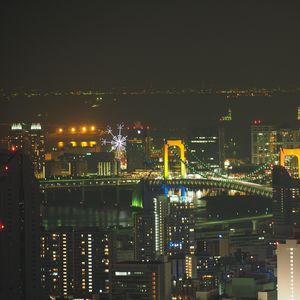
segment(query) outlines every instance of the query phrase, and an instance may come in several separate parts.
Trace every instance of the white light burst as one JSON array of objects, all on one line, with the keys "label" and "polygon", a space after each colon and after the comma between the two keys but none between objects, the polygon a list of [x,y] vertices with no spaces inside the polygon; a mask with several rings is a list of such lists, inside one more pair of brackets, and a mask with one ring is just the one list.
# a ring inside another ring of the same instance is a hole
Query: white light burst
[{"label": "white light burst", "polygon": [[123,124],[118,124],[120,125],[117,125],[118,132],[117,135],[114,135],[114,134],[111,127],[108,126],[107,129],[107,134],[111,135],[111,140],[103,139],[102,140],[102,145],[112,144],[111,145],[111,150],[115,152],[115,155],[117,159],[121,159],[121,158],[125,151],[126,147],[126,142],[127,136],[123,136],[122,134],[122,130],[124,126]]}]

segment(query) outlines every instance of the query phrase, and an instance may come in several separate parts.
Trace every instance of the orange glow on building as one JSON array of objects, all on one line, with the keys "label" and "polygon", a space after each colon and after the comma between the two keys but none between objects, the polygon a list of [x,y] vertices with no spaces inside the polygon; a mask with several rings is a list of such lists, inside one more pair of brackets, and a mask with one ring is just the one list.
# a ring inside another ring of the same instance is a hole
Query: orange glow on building
[{"label": "orange glow on building", "polygon": [[58,130],[59,133],[62,133],[63,131],[62,127],[61,129],[60,127]]},{"label": "orange glow on building", "polygon": [[71,129],[71,133],[72,131],[73,133],[76,131],[75,127],[72,127]]},{"label": "orange glow on building", "polygon": [[91,131],[95,131],[95,126],[91,126]]},{"label": "orange glow on building", "polygon": [[84,134],[87,130],[87,128],[86,127],[82,127],[82,131]]},{"label": "orange glow on building", "polygon": [[72,147],[76,147],[77,146],[77,142],[75,141],[71,141],[70,143]]}]

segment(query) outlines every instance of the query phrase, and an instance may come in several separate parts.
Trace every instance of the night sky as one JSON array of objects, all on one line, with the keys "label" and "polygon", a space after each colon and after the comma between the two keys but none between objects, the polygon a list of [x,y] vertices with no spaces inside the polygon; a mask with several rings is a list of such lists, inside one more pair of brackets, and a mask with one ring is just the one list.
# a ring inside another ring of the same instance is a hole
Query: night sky
[{"label": "night sky", "polygon": [[0,33],[1,37],[0,58],[0,87],[73,88],[125,86],[129,87],[204,86],[274,86],[300,83],[300,34],[299,1],[292,0],[280,1],[210,1],[100,1],[21,1],[7,0],[1,2],[0,17]]},{"label": "night sky", "polygon": [[[1,2],[0,17],[0,86],[4,91],[38,89],[42,91],[117,88],[121,89],[144,88],[208,88],[295,87],[300,87],[300,2],[295,0],[273,1],[203,1],[91,1],[11,1]],[[224,96],[172,95],[104,96],[103,102],[98,108],[91,108],[97,97],[53,96],[29,98],[19,96],[0,103],[0,132],[6,132],[12,122],[39,122],[48,126],[95,123],[103,127],[121,122],[132,124],[137,121],[155,128],[169,129],[174,127],[175,132],[210,126],[217,126],[219,118],[232,108],[233,114],[233,131],[246,154],[249,153],[251,120],[258,118],[263,120],[264,124],[272,124],[285,127],[299,127],[297,119],[297,108],[300,103],[300,96],[295,94],[270,97],[244,97],[228,99]]]}]

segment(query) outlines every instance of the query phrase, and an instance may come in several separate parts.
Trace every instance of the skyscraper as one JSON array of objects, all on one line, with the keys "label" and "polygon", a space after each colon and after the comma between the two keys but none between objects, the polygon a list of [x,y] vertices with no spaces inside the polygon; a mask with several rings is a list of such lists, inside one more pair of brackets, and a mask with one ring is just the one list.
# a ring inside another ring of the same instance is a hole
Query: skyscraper
[{"label": "skyscraper", "polygon": [[8,150],[22,150],[24,154],[28,154],[34,168],[34,173],[37,178],[43,178],[45,174],[44,175],[45,157],[45,139],[43,131],[40,123],[33,123],[29,126],[23,123],[14,123],[11,127],[10,133],[8,139]]},{"label": "skyscraper", "polygon": [[166,218],[166,237],[167,241],[166,248],[168,255],[175,255],[184,254],[182,255],[194,254],[195,248],[194,241],[195,243],[194,228],[194,207],[192,203],[181,201],[170,203],[170,210],[169,214]]},{"label": "skyscraper", "polygon": [[140,212],[135,214],[134,219],[134,223],[135,245],[135,261],[150,261],[154,260],[156,256],[155,249],[155,222],[154,213]]},{"label": "skyscraper", "polygon": [[144,128],[141,124],[137,124],[128,129],[128,135],[126,153],[127,151],[127,167],[128,171],[132,171],[136,169],[144,169],[149,161],[150,154],[151,148],[151,139],[149,135],[149,127]]},{"label": "skyscraper", "polygon": [[170,262],[164,261],[154,261],[150,262],[122,262],[114,265],[112,271],[112,300],[128,300],[132,299],[147,300],[153,299],[160,300],[171,300],[171,266]]},{"label": "skyscraper", "polygon": [[275,127],[270,125],[262,125],[260,120],[255,120],[253,125],[251,127],[251,164],[259,164],[264,163],[270,160],[272,156],[278,154],[277,137],[277,132]]},{"label": "skyscraper", "polygon": [[30,127],[29,133],[30,149],[30,155],[34,168],[34,172],[36,177],[39,178],[44,178],[45,176],[45,140],[44,133],[43,133],[41,125],[38,123],[33,123]]},{"label": "skyscraper", "polygon": [[154,204],[155,229],[155,246],[156,254],[159,255],[164,254],[167,240],[165,226],[166,228],[166,219],[168,215],[169,211],[169,201],[167,197],[162,195],[159,196],[153,200]]},{"label": "skyscraper", "polygon": [[[269,162],[273,162],[278,160],[278,155],[281,147],[284,148],[296,148],[300,147],[300,129],[284,128],[277,128],[271,125],[262,125],[261,120],[255,120],[251,128],[251,162],[254,164],[259,164]],[[289,164],[293,165],[293,161]]]},{"label": "skyscraper", "polygon": [[189,152],[190,152],[188,157],[189,163],[195,166],[196,168],[201,169],[205,168],[204,164],[199,164],[199,160],[208,165],[217,169],[220,165],[220,158],[219,151],[220,147],[219,142],[219,134],[217,128],[205,128],[200,130],[191,137],[188,142]]},{"label": "skyscraper", "polygon": [[24,154],[29,154],[30,146],[30,145],[28,137],[28,133],[26,129],[26,125],[22,123],[14,123],[11,125],[11,129],[8,138],[8,148],[11,150],[20,150],[22,149]]},{"label": "skyscraper", "polygon": [[96,228],[81,228],[61,227],[54,230],[44,231],[41,238],[41,256],[42,278],[42,285],[48,296],[57,297],[65,297],[74,296],[78,298],[89,298],[100,291],[108,291],[109,285],[110,247],[107,233]]},{"label": "skyscraper", "polygon": [[40,220],[39,211],[40,197],[38,184],[34,177],[32,165],[28,157],[19,151],[0,151],[0,224],[0,263],[2,276],[0,282],[0,299],[13,299],[38,300],[42,299],[40,292]]},{"label": "skyscraper", "polygon": [[300,180],[292,178],[284,167],[278,166],[274,166],[272,173],[273,197],[273,204],[274,226],[275,234],[279,237],[291,237],[293,227],[299,226],[300,210]]},{"label": "skyscraper", "polygon": [[300,244],[295,240],[288,240],[284,243],[277,244],[277,271],[278,293],[278,300],[300,300],[300,284],[299,286],[300,278]]}]

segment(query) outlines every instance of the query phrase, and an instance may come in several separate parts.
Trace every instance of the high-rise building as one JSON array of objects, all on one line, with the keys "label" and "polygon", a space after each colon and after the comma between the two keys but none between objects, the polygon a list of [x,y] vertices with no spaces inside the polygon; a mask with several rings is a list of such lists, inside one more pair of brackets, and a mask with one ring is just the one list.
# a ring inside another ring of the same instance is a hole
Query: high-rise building
[{"label": "high-rise building", "polygon": [[14,123],[11,125],[11,129],[8,138],[8,149],[10,150],[14,150],[14,149],[18,150],[22,150],[24,154],[29,154],[30,148],[30,143],[29,141],[27,128],[25,124],[21,123]]},{"label": "high-rise building", "polygon": [[157,255],[160,255],[165,254],[165,250],[167,241],[166,232],[165,227],[166,229],[166,219],[169,213],[169,202],[168,197],[167,197],[163,195],[157,196],[159,197],[153,199],[154,206],[155,228],[155,250]]},{"label": "high-rise building", "polygon": [[182,255],[194,254],[195,248],[194,241],[195,243],[194,220],[194,207],[193,203],[185,202],[182,201],[178,202],[170,202],[169,214],[166,218],[166,251],[170,256],[184,254]]},{"label": "high-rise building", "polygon": [[[188,145],[188,159],[190,164],[195,166],[198,169],[205,169],[205,164],[210,166],[217,169],[220,165],[220,160],[219,149],[220,151],[218,128],[205,128],[200,130],[195,134],[189,138]],[[199,161],[203,162],[204,164],[201,164]]]},{"label": "high-rise building", "polygon": [[296,300],[300,300],[300,284],[299,286],[300,278],[300,244],[295,240],[286,240],[286,243],[279,243],[277,246],[277,276],[278,296],[278,300],[289,300],[287,299]]},{"label": "high-rise building", "polygon": [[127,161],[127,170],[132,171],[138,169],[144,169],[149,162],[150,155],[151,149],[151,143],[152,139],[149,135],[149,127],[145,127],[140,124],[137,124],[132,127],[128,128],[128,134],[126,151]]},{"label": "high-rise building", "polygon": [[278,154],[277,137],[277,132],[275,126],[266,125],[262,125],[261,120],[255,120],[253,125],[251,127],[251,164],[259,164],[264,163],[271,160],[274,155]]},{"label": "high-rise building", "polygon": [[114,265],[112,271],[112,299],[117,300],[128,300],[132,299],[147,300],[171,300],[171,266],[170,262],[164,261],[152,261],[150,262],[123,262]]},{"label": "high-rise building", "polygon": [[33,123],[29,126],[25,124],[21,123],[12,124],[8,139],[8,150],[21,150],[29,156],[34,168],[34,173],[37,178],[44,178],[45,172],[44,168],[45,166],[45,137],[40,123]]},{"label": "high-rise building", "polygon": [[42,274],[42,285],[49,296],[56,297],[65,297],[74,296],[80,298],[89,298],[100,291],[108,291],[109,287],[110,253],[110,247],[108,234],[96,228],[80,228],[63,227],[48,231],[43,231],[41,239],[41,252]]},{"label": "high-rise building", "polygon": [[[268,162],[273,162],[278,161],[279,154],[280,148],[296,148],[300,147],[300,129],[282,128],[276,128],[275,126],[267,125],[262,125],[262,121],[256,119],[251,127],[251,163],[256,164],[260,164]],[[294,163],[291,161],[291,168],[293,168]]]},{"label": "high-rise building", "polygon": [[155,245],[155,221],[154,214],[149,212],[150,213],[144,212],[139,212],[135,214],[134,219],[135,246],[135,261],[152,261],[156,258]]},{"label": "high-rise building", "polygon": [[274,227],[275,233],[278,237],[282,236],[288,237],[292,235],[292,231],[293,227],[299,226],[300,210],[300,180],[292,178],[284,167],[278,166],[274,166],[272,173],[273,197],[273,203],[272,207],[274,219]]},{"label": "high-rise building", "polygon": [[38,123],[33,123],[30,127],[29,133],[30,149],[30,155],[34,168],[35,176],[38,178],[44,178],[45,176],[45,137],[40,124]]},{"label": "high-rise building", "polygon": [[0,151],[0,262],[2,275],[0,282],[0,299],[14,299],[37,300],[42,299],[40,292],[40,217],[39,213],[40,205],[40,196],[38,184],[34,177],[32,165],[28,157],[23,154],[21,150],[15,151]]}]

